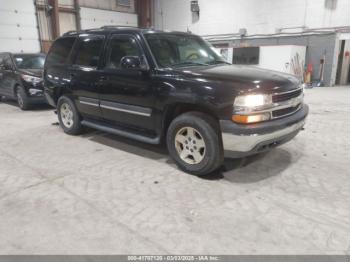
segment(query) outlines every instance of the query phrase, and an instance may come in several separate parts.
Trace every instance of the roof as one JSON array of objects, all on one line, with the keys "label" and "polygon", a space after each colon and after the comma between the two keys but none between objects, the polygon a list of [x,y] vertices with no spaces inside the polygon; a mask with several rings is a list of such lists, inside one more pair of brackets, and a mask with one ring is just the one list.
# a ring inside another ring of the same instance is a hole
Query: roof
[{"label": "roof", "polygon": [[47,54],[43,53],[39,53],[41,52],[37,53],[10,53],[13,55],[25,55],[23,56],[30,55],[35,55],[42,56],[40,55],[44,56]]},{"label": "roof", "polygon": [[13,52],[0,52],[0,54],[4,54],[17,55],[41,55],[45,56],[47,54],[43,53],[39,52],[40,53],[31,52],[33,53],[29,53]]},{"label": "roof", "polygon": [[171,33],[186,34],[190,34],[186,32],[168,31],[156,30],[152,28],[142,28],[130,26],[102,26],[104,27],[83,30],[77,31],[69,31],[63,34],[63,36],[84,34],[89,33],[94,33],[103,32],[108,33],[118,31],[116,32],[124,31],[140,33]]}]

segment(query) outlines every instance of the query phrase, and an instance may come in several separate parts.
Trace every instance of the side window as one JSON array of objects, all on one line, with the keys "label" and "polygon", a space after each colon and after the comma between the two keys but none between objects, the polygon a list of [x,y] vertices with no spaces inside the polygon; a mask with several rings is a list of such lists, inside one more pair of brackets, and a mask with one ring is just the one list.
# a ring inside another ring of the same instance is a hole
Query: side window
[{"label": "side window", "polygon": [[6,70],[13,70],[14,68],[12,61],[10,56],[7,55],[4,60],[5,71]]},{"label": "side window", "polygon": [[74,43],[76,38],[74,37],[69,37],[65,38],[57,39],[51,48],[46,60],[46,65],[51,66],[49,65],[60,64],[64,64],[66,61],[69,55]]},{"label": "side window", "polygon": [[98,37],[93,37],[81,38],[77,49],[78,50],[74,61],[73,64],[81,66],[90,67],[97,67],[99,61],[101,49],[102,49],[104,40],[104,37]]},{"label": "side window", "polygon": [[141,49],[137,42],[135,38],[131,36],[115,36],[111,38],[107,53],[107,57],[106,68],[111,69],[119,69],[121,68],[120,63],[122,58],[126,56],[136,56],[140,57],[142,54]]},{"label": "side window", "polygon": [[0,70],[3,70],[4,64],[4,55],[0,54]]},{"label": "side window", "polygon": [[0,70],[12,70],[14,68],[12,63],[11,58],[8,54],[4,54],[0,55]]}]

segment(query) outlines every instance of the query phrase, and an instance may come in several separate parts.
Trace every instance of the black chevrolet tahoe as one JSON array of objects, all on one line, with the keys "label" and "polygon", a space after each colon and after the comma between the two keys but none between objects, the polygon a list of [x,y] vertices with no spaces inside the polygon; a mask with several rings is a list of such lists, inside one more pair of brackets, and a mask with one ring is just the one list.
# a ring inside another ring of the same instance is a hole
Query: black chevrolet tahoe
[{"label": "black chevrolet tahoe", "polygon": [[29,109],[32,105],[46,103],[43,92],[43,77],[42,77],[45,58],[45,54],[19,53],[0,53],[0,100],[3,96],[8,98],[17,100],[19,107],[23,110]]},{"label": "black chevrolet tahoe", "polygon": [[203,175],[216,170],[222,165],[224,156],[241,157],[262,152],[282,144],[292,139],[303,127],[308,111],[308,106],[303,103],[303,89],[299,81],[294,76],[247,66],[232,65],[224,61],[211,45],[198,36],[189,33],[154,31],[156,30],[122,27],[103,27],[103,28],[67,33],[55,41],[48,54],[44,70],[44,88],[46,97],[49,103],[57,108],[59,123],[66,134],[78,135],[84,126],[97,129],[151,144],[159,144],[165,140],[169,153],[180,168],[189,173]]}]

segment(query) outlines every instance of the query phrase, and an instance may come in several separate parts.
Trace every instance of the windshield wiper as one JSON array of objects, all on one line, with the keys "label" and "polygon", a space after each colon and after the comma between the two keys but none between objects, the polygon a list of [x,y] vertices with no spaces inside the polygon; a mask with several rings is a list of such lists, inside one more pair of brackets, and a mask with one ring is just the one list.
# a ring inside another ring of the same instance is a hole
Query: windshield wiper
[{"label": "windshield wiper", "polygon": [[178,66],[182,66],[191,65],[196,66],[194,65],[208,66],[209,64],[197,62],[193,62],[187,61],[185,62],[184,62],[172,64],[169,66],[176,66],[174,67]]}]

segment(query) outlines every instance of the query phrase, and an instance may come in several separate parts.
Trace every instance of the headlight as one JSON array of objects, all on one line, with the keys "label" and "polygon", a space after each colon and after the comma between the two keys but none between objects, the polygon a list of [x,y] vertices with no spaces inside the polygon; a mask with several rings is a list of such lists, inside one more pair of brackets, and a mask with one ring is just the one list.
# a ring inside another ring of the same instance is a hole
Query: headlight
[{"label": "headlight", "polygon": [[234,102],[234,109],[235,113],[232,116],[232,121],[243,124],[248,124],[266,121],[270,119],[270,113],[257,113],[267,107],[271,106],[272,102],[272,95],[256,94],[251,95],[247,95],[237,96]]},{"label": "headlight", "polygon": [[239,96],[235,98],[234,105],[236,107],[251,108],[258,107],[268,105],[272,103],[272,99],[270,95],[267,95],[257,94],[255,95],[249,95]]},{"label": "headlight", "polygon": [[22,79],[27,82],[30,83],[35,84],[33,85],[40,83],[42,80],[42,78],[36,77],[29,75],[21,75]]}]

